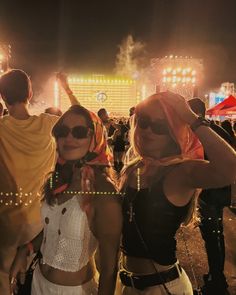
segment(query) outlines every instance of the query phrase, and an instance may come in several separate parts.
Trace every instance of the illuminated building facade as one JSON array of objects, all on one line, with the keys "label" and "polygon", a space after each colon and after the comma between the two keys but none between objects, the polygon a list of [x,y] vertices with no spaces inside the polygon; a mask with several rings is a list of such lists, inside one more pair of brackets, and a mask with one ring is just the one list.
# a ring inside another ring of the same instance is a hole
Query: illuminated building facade
[{"label": "illuminated building facade", "polygon": [[151,79],[154,86],[155,84],[156,91],[164,91],[168,90],[179,94],[183,96],[187,99],[191,98],[197,94],[197,87],[201,81],[203,69],[203,63],[201,59],[192,58],[187,56],[185,57],[179,56],[181,57],[171,55],[163,58],[156,58],[151,60]]},{"label": "illuminated building facade", "polygon": [[[68,80],[70,87],[74,94],[82,105],[95,112],[96,112],[101,108],[105,108],[111,115],[116,116],[128,116],[129,112],[129,108],[137,104],[140,100],[140,95],[137,89],[136,80],[118,78],[114,77],[111,78],[103,75],[93,75],[89,77],[77,77],[69,76]],[[59,107],[63,111],[68,109],[70,105],[68,98],[62,89],[61,90],[57,82],[55,82],[54,89],[54,106]]]}]

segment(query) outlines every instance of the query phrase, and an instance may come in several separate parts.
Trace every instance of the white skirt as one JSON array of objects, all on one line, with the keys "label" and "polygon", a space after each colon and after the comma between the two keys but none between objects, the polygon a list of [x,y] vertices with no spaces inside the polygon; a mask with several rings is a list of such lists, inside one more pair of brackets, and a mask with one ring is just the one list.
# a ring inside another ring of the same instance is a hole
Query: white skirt
[{"label": "white skirt", "polygon": [[45,278],[42,274],[40,270],[39,265],[37,265],[35,270],[34,271],[33,278],[32,282],[31,295],[97,295],[98,290],[98,286],[96,282],[95,278],[94,278],[88,282],[82,285],[76,286],[65,286],[59,285],[52,283]]}]

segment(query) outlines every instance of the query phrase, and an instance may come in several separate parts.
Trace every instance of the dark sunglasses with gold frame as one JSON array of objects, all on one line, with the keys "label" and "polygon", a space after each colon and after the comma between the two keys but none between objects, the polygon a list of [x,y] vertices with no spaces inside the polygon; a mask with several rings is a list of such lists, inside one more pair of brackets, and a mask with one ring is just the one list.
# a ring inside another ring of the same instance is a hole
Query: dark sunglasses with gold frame
[{"label": "dark sunglasses with gold frame", "polygon": [[79,139],[84,139],[88,137],[91,134],[92,130],[91,128],[84,126],[81,125],[75,126],[72,128],[71,128],[66,125],[62,124],[54,127],[53,134],[54,135],[56,139],[61,138],[65,138],[71,133],[74,138]]}]

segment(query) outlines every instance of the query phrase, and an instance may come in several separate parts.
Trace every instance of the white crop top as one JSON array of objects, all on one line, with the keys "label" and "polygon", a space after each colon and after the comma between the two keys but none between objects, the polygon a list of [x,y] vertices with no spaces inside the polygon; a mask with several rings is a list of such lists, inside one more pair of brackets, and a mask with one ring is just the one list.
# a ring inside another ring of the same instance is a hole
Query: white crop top
[{"label": "white crop top", "polygon": [[79,196],[74,196],[69,200],[59,205],[50,206],[45,202],[43,202],[41,210],[44,224],[44,233],[41,247],[41,251],[43,258],[43,262],[57,269],[69,272],[76,272],[83,268],[88,262],[93,255],[97,247],[97,241],[90,229],[89,226],[86,213],[81,208],[79,202]]}]

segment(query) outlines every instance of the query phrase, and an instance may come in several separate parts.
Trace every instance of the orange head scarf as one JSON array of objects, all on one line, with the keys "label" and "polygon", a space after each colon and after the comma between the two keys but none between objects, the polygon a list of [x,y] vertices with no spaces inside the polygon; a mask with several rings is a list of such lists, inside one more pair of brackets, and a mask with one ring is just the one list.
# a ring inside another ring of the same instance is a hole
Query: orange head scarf
[{"label": "orange head scarf", "polygon": [[[144,163],[147,167],[152,166],[152,167],[167,166],[174,164],[180,163],[186,161],[196,159],[203,159],[204,155],[203,148],[198,138],[192,131],[189,125],[181,119],[174,109],[167,103],[168,95],[175,95],[174,93],[166,92],[160,92],[162,93],[155,94],[149,97],[143,101],[138,104],[135,109],[135,114],[132,119],[131,126],[131,142],[133,143],[134,153],[138,157],[140,161]],[[137,142],[137,116],[141,114],[145,111],[145,114],[150,115],[155,114],[157,108],[161,108],[164,113],[166,120],[168,124],[168,128],[171,136],[178,145],[180,149],[180,153],[174,155],[168,156],[158,159],[142,155],[142,150],[139,149]]]},{"label": "orange head scarf", "polygon": [[94,171],[92,166],[102,166],[106,167],[111,166],[112,155],[111,151],[108,146],[105,135],[105,128],[102,123],[99,117],[95,113],[91,112],[83,107],[79,105],[74,105],[61,117],[57,124],[62,124],[65,116],[66,115],[71,112],[76,114],[82,111],[87,113],[92,123],[93,132],[89,150],[87,154],[83,158],[76,161],[72,163],[68,161],[66,161],[60,157],[58,159],[51,183],[53,183],[53,194],[55,195],[62,192],[67,189],[71,181],[73,174],[73,170],[75,167],[79,167],[81,171],[81,187],[82,191],[91,191],[94,187],[93,185],[95,181],[94,176]]}]

